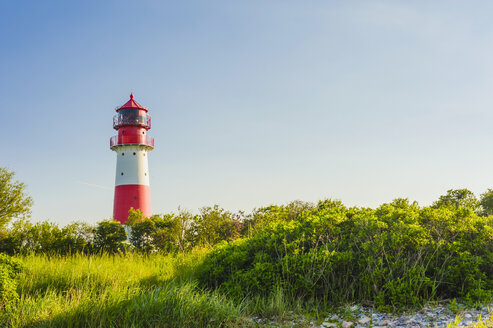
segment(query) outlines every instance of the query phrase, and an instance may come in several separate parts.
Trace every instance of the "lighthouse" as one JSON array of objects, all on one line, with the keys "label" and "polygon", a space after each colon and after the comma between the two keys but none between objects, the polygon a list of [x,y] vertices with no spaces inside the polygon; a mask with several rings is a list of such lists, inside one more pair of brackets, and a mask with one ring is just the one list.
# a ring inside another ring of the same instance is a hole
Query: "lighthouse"
[{"label": "lighthouse", "polygon": [[142,211],[143,215],[148,217],[151,216],[150,187],[149,181],[148,158],[148,152],[154,149],[154,139],[146,134],[151,127],[151,119],[147,109],[135,101],[133,94],[130,94],[130,100],[120,107],[116,108],[116,114],[113,119],[113,127],[118,133],[110,139],[110,148],[117,154],[114,202],[113,219],[123,224],[128,220],[128,212],[130,208]]}]

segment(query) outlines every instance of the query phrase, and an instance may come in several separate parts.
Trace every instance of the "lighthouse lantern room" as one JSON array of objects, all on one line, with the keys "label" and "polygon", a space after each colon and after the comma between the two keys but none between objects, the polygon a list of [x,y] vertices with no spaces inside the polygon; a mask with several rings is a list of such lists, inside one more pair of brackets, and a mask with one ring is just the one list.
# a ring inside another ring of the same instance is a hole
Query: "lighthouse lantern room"
[{"label": "lighthouse lantern room", "polygon": [[122,106],[116,109],[117,114],[113,117],[113,128],[119,133],[110,139],[110,147],[117,155],[113,218],[123,224],[128,220],[128,213],[130,208],[141,210],[144,216],[151,216],[150,188],[149,181],[148,158],[147,153],[154,149],[154,139],[146,134],[151,127],[151,119],[147,109],[136,102],[132,93],[129,101]]}]

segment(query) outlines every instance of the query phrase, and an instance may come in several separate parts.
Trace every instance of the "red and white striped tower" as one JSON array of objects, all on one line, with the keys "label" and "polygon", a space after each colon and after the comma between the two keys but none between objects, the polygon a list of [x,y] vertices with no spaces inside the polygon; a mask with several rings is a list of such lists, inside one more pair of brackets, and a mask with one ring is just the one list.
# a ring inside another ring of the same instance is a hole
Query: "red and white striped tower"
[{"label": "red and white striped tower", "polygon": [[147,152],[154,149],[154,139],[146,134],[151,127],[151,119],[146,108],[137,103],[133,98],[131,93],[129,101],[122,106],[116,109],[117,114],[113,118],[113,128],[118,131],[118,135],[114,136],[110,139],[110,149],[116,152],[117,156],[113,218],[123,224],[128,220],[128,212],[131,207],[138,209],[143,212],[144,216],[151,216],[151,208],[149,178],[148,161]]}]

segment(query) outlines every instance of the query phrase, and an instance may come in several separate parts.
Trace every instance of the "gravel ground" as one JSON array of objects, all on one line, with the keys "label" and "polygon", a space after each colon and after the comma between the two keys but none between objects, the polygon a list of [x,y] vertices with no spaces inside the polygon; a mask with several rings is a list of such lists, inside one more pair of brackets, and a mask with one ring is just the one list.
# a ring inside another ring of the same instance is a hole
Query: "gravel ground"
[{"label": "gravel ground", "polygon": [[287,319],[281,321],[254,317],[249,319],[259,327],[311,327],[328,328],[332,327],[353,328],[374,327],[372,328],[385,327],[408,327],[412,328],[437,327],[475,327],[478,321],[481,321],[484,325],[480,327],[493,327],[493,304],[476,309],[469,309],[459,304],[426,305],[422,310],[415,312],[396,315],[379,312],[369,308],[356,305],[343,308],[334,313],[330,314],[322,320],[315,320],[308,317],[289,314]]}]

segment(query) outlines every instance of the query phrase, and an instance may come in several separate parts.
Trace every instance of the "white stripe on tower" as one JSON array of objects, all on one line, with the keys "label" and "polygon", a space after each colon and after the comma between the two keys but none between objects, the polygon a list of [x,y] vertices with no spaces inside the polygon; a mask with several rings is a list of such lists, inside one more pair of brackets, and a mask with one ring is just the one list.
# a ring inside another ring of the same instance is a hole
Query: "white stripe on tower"
[{"label": "white stripe on tower", "polygon": [[115,186],[126,185],[144,185],[149,186],[149,176],[147,150],[145,146],[131,145],[118,146]]}]

